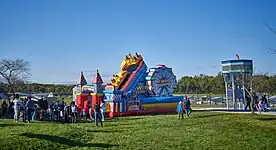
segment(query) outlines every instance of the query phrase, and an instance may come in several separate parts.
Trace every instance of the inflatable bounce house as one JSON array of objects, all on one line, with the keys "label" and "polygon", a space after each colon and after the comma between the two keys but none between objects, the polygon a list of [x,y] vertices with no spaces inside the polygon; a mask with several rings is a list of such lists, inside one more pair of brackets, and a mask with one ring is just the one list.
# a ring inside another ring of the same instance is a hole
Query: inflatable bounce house
[{"label": "inflatable bounce house", "polygon": [[97,69],[96,75],[93,81],[92,80],[92,84],[88,84],[82,72],[81,73],[80,79],[78,83],[73,89],[73,99],[80,110],[84,109],[86,106],[87,105],[94,106],[96,103],[99,104],[103,101],[103,94],[102,92],[104,88],[103,83],[103,81],[100,74],[99,73]]},{"label": "inflatable bounce house", "polygon": [[87,84],[86,80],[82,72],[81,74],[80,81],[77,86],[73,89],[73,95],[77,105],[81,110],[87,105],[91,104],[93,107],[96,103],[100,103],[103,99],[106,104],[106,110],[107,116],[111,117],[126,116],[143,114],[162,113],[176,112],[176,107],[179,101],[183,101],[184,97],[182,96],[173,96],[173,91],[177,83],[176,78],[171,69],[161,64],[154,68],[148,69],[141,55],[136,53],[133,57],[131,54],[127,55],[121,64],[120,68],[120,72],[114,75],[112,80],[105,86],[102,85],[103,83],[102,79],[98,71],[92,84]]},{"label": "inflatable bounce house", "polygon": [[166,112],[175,112],[178,101],[183,101],[184,97],[182,96],[173,96],[172,94],[177,82],[176,77],[173,73],[171,68],[165,67],[167,66],[161,64],[154,68],[150,68],[148,72],[147,67],[141,55],[136,53],[133,57],[131,54],[126,56],[120,66],[121,70],[118,74],[113,75],[113,79],[107,84],[104,91],[104,100],[106,103],[107,113],[109,117],[125,116],[141,114],[148,114]]}]

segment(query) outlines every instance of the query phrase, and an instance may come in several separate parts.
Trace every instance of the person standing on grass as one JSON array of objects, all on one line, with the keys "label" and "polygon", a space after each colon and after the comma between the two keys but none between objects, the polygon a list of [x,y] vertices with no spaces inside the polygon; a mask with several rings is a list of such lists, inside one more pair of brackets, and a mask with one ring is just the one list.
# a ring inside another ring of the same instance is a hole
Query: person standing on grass
[{"label": "person standing on grass", "polygon": [[262,108],[262,100],[259,100],[258,103],[257,107],[259,114],[261,114]]},{"label": "person standing on grass", "polygon": [[189,117],[192,112],[191,105],[191,103],[188,97],[186,97],[186,99],[184,103],[186,104],[184,104],[186,109],[185,109],[187,117]]},{"label": "person standing on grass", "polygon": [[26,113],[28,122],[29,124],[32,118],[32,114],[34,110],[34,103],[32,99],[31,100],[31,96],[28,96],[28,99],[26,103]]},{"label": "person standing on grass", "polygon": [[253,109],[257,109],[255,110],[259,111],[258,102],[258,97],[256,93],[257,92],[253,92],[253,100],[254,104]]},{"label": "person standing on grass", "polygon": [[104,101],[102,101],[100,105],[101,112],[101,116],[103,118],[101,118],[103,122],[104,120],[106,108]]},{"label": "person standing on grass", "polygon": [[245,111],[246,111],[248,107],[251,112],[251,105],[250,107],[251,101],[251,100],[249,96],[248,95],[247,93],[245,96],[246,102]]},{"label": "person standing on grass", "polygon": [[54,114],[54,121],[58,121],[60,117],[60,115],[58,107],[59,101],[56,101],[54,105],[54,112],[53,110]]},{"label": "person standing on grass", "polygon": [[19,100],[19,95],[16,95],[14,101],[13,100],[14,105],[13,108],[14,106],[14,122],[18,122],[20,110],[22,103],[20,99]]},{"label": "person standing on grass", "polygon": [[66,105],[64,109],[64,122],[69,123],[70,121],[70,114],[73,114],[71,113],[71,109],[70,105]]},{"label": "person standing on grass", "polygon": [[100,121],[102,127],[103,125],[101,112],[101,108],[99,104],[96,104],[94,109],[95,119],[95,123],[98,128],[98,122]]},{"label": "person standing on grass", "polygon": [[94,121],[95,120],[93,108],[91,106],[89,109],[89,113],[91,121]]},{"label": "person standing on grass", "polygon": [[184,109],[183,111],[183,106],[182,101],[180,101],[177,106],[178,118],[179,121],[180,119],[180,115],[182,116],[181,120],[182,119],[184,118],[183,113]]},{"label": "person standing on grass", "polygon": [[63,115],[64,111],[65,104],[64,99],[65,98],[62,98],[62,99],[58,104],[59,115],[60,119],[59,119],[60,121],[62,117],[63,118],[64,113]]},{"label": "person standing on grass", "polygon": [[4,100],[1,105],[2,113],[2,117],[5,118],[6,117],[7,111],[8,106],[5,100]]},{"label": "person standing on grass", "polygon": [[34,105],[34,109],[32,113],[32,121],[35,121],[37,117],[37,113],[38,115],[37,110],[38,110],[37,105]]},{"label": "person standing on grass", "polygon": [[14,115],[14,102],[13,101],[9,101],[8,108],[8,115],[9,117],[13,117]]},{"label": "person standing on grass", "polygon": [[70,104],[71,110],[71,120],[73,124],[76,123],[77,112],[77,108],[75,104],[76,103],[72,101],[71,106]]}]

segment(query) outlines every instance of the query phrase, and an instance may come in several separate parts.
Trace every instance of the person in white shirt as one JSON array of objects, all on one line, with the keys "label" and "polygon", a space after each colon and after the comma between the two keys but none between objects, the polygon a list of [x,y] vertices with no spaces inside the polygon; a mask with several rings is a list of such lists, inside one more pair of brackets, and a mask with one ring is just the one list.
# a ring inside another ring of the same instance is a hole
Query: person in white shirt
[{"label": "person in white shirt", "polygon": [[20,118],[18,118],[20,110],[21,105],[22,107],[22,102],[19,98],[19,95],[16,95],[14,101],[13,100],[14,104],[14,121],[17,122],[18,122],[18,119]]},{"label": "person in white shirt", "polygon": [[105,111],[106,113],[106,107],[104,101],[102,101],[100,105],[101,114],[102,118],[102,121],[104,121]]},{"label": "person in white shirt", "polygon": [[75,102],[71,102],[70,106],[71,108],[71,116],[72,118],[71,119],[72,123],[76,123],[76,118],[77,120],[76,116],[77,118],[77,105],[76,107]]}]

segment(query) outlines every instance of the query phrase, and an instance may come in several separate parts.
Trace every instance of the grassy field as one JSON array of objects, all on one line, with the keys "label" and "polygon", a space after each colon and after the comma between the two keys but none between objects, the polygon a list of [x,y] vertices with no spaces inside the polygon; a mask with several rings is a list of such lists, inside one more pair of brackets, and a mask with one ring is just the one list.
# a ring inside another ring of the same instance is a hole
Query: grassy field
[{"label": "grassy field", "polygon": [[30,124],[18,123],[14,123],[10,120],[0,120],[0,148],[3,149],[88,149],[190,149],[200,150],[205,149],[245,149],[249,150],[266,149],[275,149],[276,145],[276,116],[257,116],[253,117],[247,114],[231,114],[198,112],[193,114],[190,118],[182,120],[177,120],[175,115],[142,116],[132,117],[118,118],[106,121],[103,127],[95,127],[93,123],[65,124],[39,122],[35,122]]}]

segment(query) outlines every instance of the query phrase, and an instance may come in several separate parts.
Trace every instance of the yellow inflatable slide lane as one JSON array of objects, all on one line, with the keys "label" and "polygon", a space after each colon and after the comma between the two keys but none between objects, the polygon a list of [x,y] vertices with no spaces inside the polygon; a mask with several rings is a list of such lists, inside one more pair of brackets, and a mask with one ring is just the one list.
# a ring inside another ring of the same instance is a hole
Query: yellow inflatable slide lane
[{"label": "yellow inflatable slide lane", "polygon": [[131,73],[132,72],[127,72],[128,69],[133,66],[139,64],[139,62],[143,60],[142,56],[136,53],[136,55],[134,56],[130,55],[132,54],[126,55],[126,56],[122,63],[121,64],[120,69],[121,67],[121,71],[117,74],[112,76],[114,77],[113,78],[109,84],[115,87],[113,88],[117,90],[118,90],[119,87],[121,87],[121,85],[123,82],[124,81],[128,79],[126,79]]},{"label": "yellow inflatable slide lane", "polygon": [[173,103],[162,103],[148,104],[144,104],[142,105],[142,109],[145,111],[147,111],[159,109],[173,109],[175,108],[176,110],[176,107],[178,103],[179,102],[175,102]]}]

